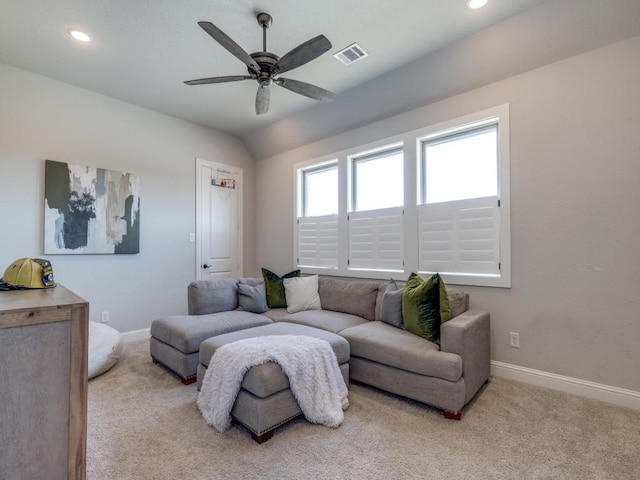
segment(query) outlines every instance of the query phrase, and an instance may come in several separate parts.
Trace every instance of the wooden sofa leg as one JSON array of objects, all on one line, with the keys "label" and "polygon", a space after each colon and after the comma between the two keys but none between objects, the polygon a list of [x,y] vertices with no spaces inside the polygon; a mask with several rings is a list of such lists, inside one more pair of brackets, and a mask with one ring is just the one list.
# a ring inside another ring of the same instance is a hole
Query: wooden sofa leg
[{"label": "wooden sofa leg", "polygon": [[[193,375],[186,378],[181,378],[181,382],[186,386],[190,385],[197,382],[197,375]],[[153,356],[151,356],[153,364],[160,364],[159,360]]]},{"label": "wooden sofa leg", "polygon": [[272,438],[274,434],[274,430],[270,430],[260,435],[254,434],[256,433],[251,432],[252,439],[258,443],[259,444],[261,444]]},{"label": "wooden sofa leg", "polygon": [[455,412],[445,410],[444,413],[445,418],[453,420],[461,420],[461,411]]}]

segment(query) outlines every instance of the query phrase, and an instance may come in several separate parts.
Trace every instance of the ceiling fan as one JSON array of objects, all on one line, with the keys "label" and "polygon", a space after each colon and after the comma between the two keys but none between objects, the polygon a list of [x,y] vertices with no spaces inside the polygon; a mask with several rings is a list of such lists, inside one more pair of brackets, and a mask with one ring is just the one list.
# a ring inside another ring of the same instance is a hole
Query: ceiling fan
[{"label": "ceiling fan", "polygon": [[249,54],[221,30],[210,22],[202,21],[198,23],[210,36],[247,66],[249,75],[239,75],[214,77],[185,81],[186,85],[198,85],[220,83],[248,80],[256,80],[259,85],[255,105],[256,114],[260,115],[268,112],[270,101],[270,85],[274,83],[291,91],[319,101],[330,102],[336,97],[334,93],[314,85],[304,82],[282,77],[280,75],[303,65],[315,59],[333,47],[330,42],[324,35],[319,35],[299,45],[281,57],[267,51],[266,40],[266,31],[271,26],[273,19],[268,13],[259,13],[257,17],[258,24],[263,28],[263,51]]}]

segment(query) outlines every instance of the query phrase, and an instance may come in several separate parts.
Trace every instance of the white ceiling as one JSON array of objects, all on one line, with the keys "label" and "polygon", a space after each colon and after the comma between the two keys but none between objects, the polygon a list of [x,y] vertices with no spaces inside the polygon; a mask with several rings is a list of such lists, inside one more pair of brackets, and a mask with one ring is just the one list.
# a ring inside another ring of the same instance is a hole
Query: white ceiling
[{"label": "white ceiling", "polygon": [[[246,67],[204,32],[196,23],[203,20],[212,22],[250,53],[262,50],[262,32],[256,20],[257,13],[265,11],[274,17],[273,25],[268,31],[267,49],[280,56],[310,38],[323,33],[332,43],[333,49],[311,63],[287,73],[288,77],[317,85],[340,94],[359,85],[544,2],[540,0],[490,0],[487,6],[479,10],[469,10],[464,0],[217,0],[0,0],[0,62],[221,131],[242,136],[316,105],[315,101],[276,86],[272,87],[271,109],[267,115],[255,116],[254,103],[257,84],[253,81],[186,87],[184,80],[213,76],[246,74]],[[344,66],[331,54],[357,41],[370,56],[350,66]],[[66,32],[71,28],[82,29],[92,37],[92,42],[85,44],[76,43]]]}]

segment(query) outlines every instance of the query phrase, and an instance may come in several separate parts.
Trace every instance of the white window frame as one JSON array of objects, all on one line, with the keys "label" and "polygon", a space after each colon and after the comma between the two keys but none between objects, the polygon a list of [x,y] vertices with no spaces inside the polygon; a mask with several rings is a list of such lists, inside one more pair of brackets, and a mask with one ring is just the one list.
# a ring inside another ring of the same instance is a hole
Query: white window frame
[{"label": "white window frame", "polygon": [[[404,270],[404,197],[402,205],[398,206],[364,210],[356,210],[356,166],[358,162],[373,160],[382,157],[391,152],[401,152],[404,159],[404,141],[394,141],[355,152],[347,155],[348,181],[348,210],[347,221],[348,225],[347,234],[348,252],[347,267],[351,275],[359,275],[363,272],[370,275],[380,275],[380,272],[402,274]],[[372,238],[366,247],[361,239],[368,237]]]},{"label": "white window frame", "polygon": [[[446,271],[440,271],[446,283],[462,285],[470,285],[511,288],[510,219],[510,191],[509,104],[503,105],[440,123],[417,132],[416,144],[418,195],[417,199],[419,216],[423,215],[423,200],[425,200],[424,181],[423,142],[445,137],[497,123],[498,191],[495,199],[494,222],[497,226],[495,233],[495,240],[497,244],[496,258],[497,270],[486,273],[455,271],[462,267],[454,266]],[[457,218],[455,212],[467,205],[476,206],[478,199],[470,199],[443,203],[451,205],[453,218]],[[417,273],[428,275],[434,273],[436,269],[426,269],[419,259]],[[455,251],[453,262],[456,266],[461,263],[459,249]],[[456,249],[459,245],[459,239],[454,232],[453,242]],[[492,197],[487,197],[486,201],[480,201],[486,209],[485,203]],[[422,236],[419,230],[418,237]]]},{"label": "white window frame", "polygon": [[[306,274],[321,274],[376,279],[394,279],[405,280],[412,271],[426,275],[434,272],[420,270],[419,226],[421,195],[421,142],[426,138],[432,138],[446,132],[462,131],[471,125],[497,118],[499,122],[498,133],[498,199],[500,203],[498,217],[499,273],[480,273],[440,272],[448,284],[511,288],[510,199],[509,109],[509,105],[505,104],[388,138],[294,165],[294,250],[293,263]],[[350,268],[349,219],[353,205],[352,200],[351,158],[360,157],[368,152],[383,151],[399,144],[404,146],[404,204],[402,224],[403,266],[402,270],[383,268]],[[337,161],[338,168],[338,214],[332,219],[316,218],[320,221],[337,221],[337,267],[303,266],[299,261],[299,235],[298,218],[301,213],[301,171],[313,169]]]},{"label": "white window frame", "polygon": [[[338,256],[340,249],[338,245],[335,246],[336,250],[335,255],[331,255],[330,251],[333,247],[334,233],[339,242],[339,228],[338,223],[339,213],[319,216],[304,216],[305,210],[305,174],[334,166],[338,169],[338,179],[340,183],[340,167],[338,158],[334,155],[320,159],[294,165],[295,172],[294,190],[296,194],[296,201],[294,211],[294,265],[307,273],[328,274],[334,274],[339,267],[339,260]],[[308,251],[310,244],[316,246],[316,255],[310,255]],[[340,209],[340,198],[338,198],[338,204]]]}]

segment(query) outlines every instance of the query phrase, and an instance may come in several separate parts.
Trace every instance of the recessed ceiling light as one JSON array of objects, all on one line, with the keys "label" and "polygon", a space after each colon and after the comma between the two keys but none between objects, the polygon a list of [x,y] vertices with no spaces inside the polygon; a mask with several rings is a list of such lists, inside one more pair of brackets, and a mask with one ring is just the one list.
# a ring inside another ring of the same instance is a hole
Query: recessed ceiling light
[{"label": "recessed ceiling light", "polygon": [[467,4],[469,8],[474,9],[478,9],[486,5],[488,1],[489,0],[468,0]]},{"label": "recessed ceiling light", "polygon": [[79,30],[75,29],[69,29],[68,32],[73,38],[81,42],[87,42],[91,41],[91,38],[85,33]]}]

